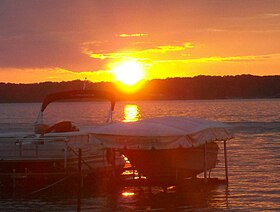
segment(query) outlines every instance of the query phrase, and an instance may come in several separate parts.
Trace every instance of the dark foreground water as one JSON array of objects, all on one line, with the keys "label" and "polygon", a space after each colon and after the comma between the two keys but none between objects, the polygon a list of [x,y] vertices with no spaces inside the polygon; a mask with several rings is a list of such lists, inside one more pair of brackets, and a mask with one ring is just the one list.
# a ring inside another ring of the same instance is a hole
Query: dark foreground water
[{"label": "dark foreground water", "polygon": [[[195,101],[153,101],[121,102],[116,105],[115,120],[130,120],[149,117],[162,116],[188,116],[222,121],[231,125],[235,138],[228,142],[229,181],[229,186],[222,185],[209,188],[188,189],[184,188],[178,191],[170,187],[165,194],[161,188],[155,186],[150,193],[147,188],[124,188],[116,192],[95,192],[84,194],[82,201],[82,211],[144,211],[148,210],[155,211],[217,211],[221,210],[232,211],[280,211],[280,99],[273,100],[229,100]],[[35,195],[10,198],[4,197],[0,198],[0,211],[76,211],[76,193],[66,193],[60,190],[48,190]],[[81,125],[90,125],[91,121],[100,122],[105,120],[108,104],[101,102],[94,103],[88,102],[81,103],[58,103],[50,105],[46,112],[46,122],[52,123],[56,121],[67,120],[72,120]],[[0,132],[31,129],[41,104],[32,103],[30,104],[0,104]],[[224,174],[222,152],[220,152],[220,160],[219,167],[212,172],[212,177],[223,177]]]}]

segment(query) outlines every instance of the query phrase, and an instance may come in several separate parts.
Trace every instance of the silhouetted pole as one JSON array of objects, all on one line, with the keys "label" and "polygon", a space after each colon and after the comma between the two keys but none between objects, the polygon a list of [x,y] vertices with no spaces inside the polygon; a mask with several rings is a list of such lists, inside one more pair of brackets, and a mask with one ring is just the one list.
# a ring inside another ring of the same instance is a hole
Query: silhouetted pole
[{"label": "silhouetted pole", "polygon": [[112,159],[113,161],[112,160],[113,166],[113,171],[114,181],[116,178],[116,151],[114,148],[112,153],[113,153]]},{"label": "silhouetted pole", "polygon": [[225,167],[226,182],[227,186],[228,184],[228,180],[229,182],[228,177],[228,169],[227,156],[227,152],[226,141],[224,141],[224,153]]},{"label": "silhouetted pole", "polygon": [[15,174],[16,170],[14,168],[13,170],[12,178],[13,182],[13,193],[15,193],[16,185],[16,172]]},{"label": "silhouetted pole", "polygon": [[207,182],[207,143],[205,143],[204,148],[204,180],[206,184]]},{"label": "silhouetted pole", "polygon": [[78,188],[77,203],[77,212],[80,212],[81,210],[81,193],[82,177],[82,172],[81,174],[82,170],[81,168],[82,154],[81,150],[79,147],[78,156]]}]

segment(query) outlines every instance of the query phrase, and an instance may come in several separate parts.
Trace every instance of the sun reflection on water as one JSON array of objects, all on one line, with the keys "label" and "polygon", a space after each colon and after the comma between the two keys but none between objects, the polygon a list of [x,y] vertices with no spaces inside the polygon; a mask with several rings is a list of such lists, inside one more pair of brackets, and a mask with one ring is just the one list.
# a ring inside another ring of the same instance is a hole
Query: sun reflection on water
[{"label": "sun reflection on water", "polygon": [[134,104],[127,104],[126,106],[125,104],[124,111],[124,118],[123,122],[134,122],[140,120],[141,116],[140,111],[138,106]]},{"label": "sun reflection on water", "polygon": [[136,194],[134,192],[128,191],[124,191],[123,193],[122,191],[122,196],[129,197],[129,196],[133,196]]}]

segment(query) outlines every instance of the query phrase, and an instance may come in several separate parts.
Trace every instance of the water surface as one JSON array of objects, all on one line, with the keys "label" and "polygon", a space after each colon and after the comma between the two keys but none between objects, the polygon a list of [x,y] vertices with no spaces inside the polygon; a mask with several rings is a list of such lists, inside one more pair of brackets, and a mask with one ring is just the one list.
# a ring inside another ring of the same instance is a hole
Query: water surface
[{"label": "water surface", "polygon": [[[218,100],[196,101],[150,101],[120,102],[115,105],[114,120],[121,121],[125,119],[131,121],[150,117],[163,116],[184,116],[209,119],[225,122],[231,125],[235,138],[228,142],[229,178],[230,182],[228,187],[222,185],[206,190],[188,190],[177,192],[171,187],[166,194],[161,188],[154,187],[151,194],[144,188],[126,188],[114,194],[86,194],[82,200],[82,211],[117,210],[121,211],[142,210],[156,210],[207,211],[219,210],[264,211],[280,211],[280,205],[280,100],[275,98],[270,100]],[[109,103],[105,102],[89,102],[73,103],[52,103],[47,109],[44,118],[45,122],[50,124],[63,120],[72,120],[78,125],[90,125],[94,122],[102,123],[106,120]],[[14,210],[71,211],[76,211],[76,202],[75,195],[65,196],[54,193],[43,193],[31,198],[9,199],[3,197],[0,201],[0,210]],[[21,104],[0,104],[0,132],[19,130],[31,130],[40,107],[40,103],[23,103]],[[219,167],[212,173],[213,177],[223,177],[224,171],[222,154],[219,154],[220,160]]]}]

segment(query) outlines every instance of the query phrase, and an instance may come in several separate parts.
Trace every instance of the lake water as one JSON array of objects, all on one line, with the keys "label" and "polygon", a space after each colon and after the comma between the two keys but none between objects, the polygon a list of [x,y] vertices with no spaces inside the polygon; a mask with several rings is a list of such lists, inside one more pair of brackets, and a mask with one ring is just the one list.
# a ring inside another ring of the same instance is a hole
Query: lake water
[{"label": "lake water", "polygon": [[[218,210],[239,211],[280,211],[280,99],[272,99],[268,100],[218,100],[196,101],[149,101],[121,102],[116,104],[114,119],[120,121],[159,116],[186,116],[221,121],[230,124],[235,137],[228,142],[229,186],[221,185],[207,190],[187,191],[176,192],[171,188],[165,194],[161,188],[154,187],[151,194],[144,189],[134,188],[125,188],[115,194],[89,194],[84,196],[82,200],[82,211],[143,211],[147,210],[200,211],[214,211]],[[68,103],[52,103],[46,111],[45,120],[48,124],[63,120],[72,120],[78,125],[89,125],[93,122],[102,123],[106,119],[108,104],[104,102],[96,102]],[[27,198],[1,198],[0,203],[0,211],[76,211],[76,196],[69,196],[50,195],[45,193]],[[0,132],[31,129],[40,107],[40,103],[24,103],[20,104],[0,104]],[[221,162],[215,171],[213,170],[212,176],[223,177],[223,168],[222,157]]]}]

